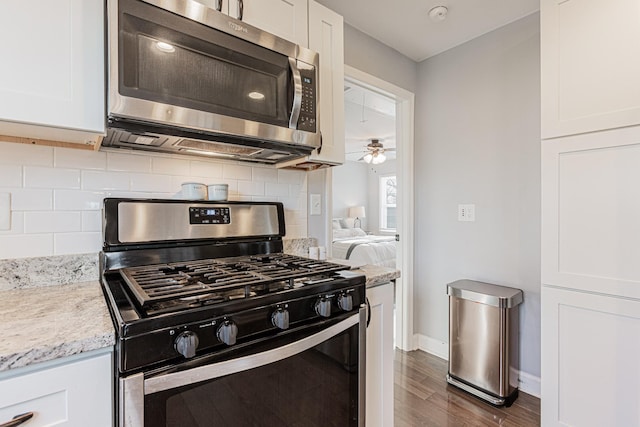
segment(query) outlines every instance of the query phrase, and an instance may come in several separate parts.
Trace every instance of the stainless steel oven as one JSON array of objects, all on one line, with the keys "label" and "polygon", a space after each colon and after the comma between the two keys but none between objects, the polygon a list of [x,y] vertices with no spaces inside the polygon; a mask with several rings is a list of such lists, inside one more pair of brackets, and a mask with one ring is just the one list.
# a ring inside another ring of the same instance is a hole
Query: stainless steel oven
[{"label": "stainless steel oven", "polygon": [[195,0],[108,0],[109,80],[108,133],[102,145],[107,146],[237,158],[265,163],[275,163],[308,154],[320,146],[318,77],[319,61],[317,53],[230,17]]},{"label": "stainless steel oven", "polygon": [[303,425],[308,427],[347,426],[362,426],[364,419],[364,375],[365,311],[363,307],[359,312],[324,324],[312,325],[278,338],[236,347],[227,351],[201,357],[171,366],[133,375],[120,379],[120,417],[124,427],[233,426],[288,426]]},{"label": "stainless steel oven", "polygon": [[120,427],[211,426],[364,426],[366,309],[365,278],[340,265],[281,253],[284,219],[282,203],[254,202],[196,202],[130,199],[105,199],[104,246],[101,256],[101,281],[117,333],[116,351],[117,413]]}]

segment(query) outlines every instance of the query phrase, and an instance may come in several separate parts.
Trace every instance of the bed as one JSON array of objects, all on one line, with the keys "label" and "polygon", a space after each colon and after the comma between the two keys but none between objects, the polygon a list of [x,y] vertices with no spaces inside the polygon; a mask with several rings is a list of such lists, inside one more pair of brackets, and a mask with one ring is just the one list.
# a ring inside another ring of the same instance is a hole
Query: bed
[{"label": "bed", "polygon": [[369,264],[395,268],[396,264],[396,243],[395,236],[370,235],[359,228],[338,228],[334,225],[333,231],[332,252],[332,258],[349,260],[361,264]]}]

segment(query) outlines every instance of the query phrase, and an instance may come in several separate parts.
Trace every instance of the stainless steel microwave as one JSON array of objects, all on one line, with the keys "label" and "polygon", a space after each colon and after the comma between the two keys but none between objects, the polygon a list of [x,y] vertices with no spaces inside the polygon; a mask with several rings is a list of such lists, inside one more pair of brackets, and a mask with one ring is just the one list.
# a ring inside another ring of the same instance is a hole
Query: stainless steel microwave
[{"label": "stainless steel microwave", "polygon": [[102,146],[231,158],[266,163],[276,163],[307,155],[321,146],[319,122],[319,58],[317,53],[254,27],[194,0],[108,0],[108,41],[109,65],[107,134]]}]

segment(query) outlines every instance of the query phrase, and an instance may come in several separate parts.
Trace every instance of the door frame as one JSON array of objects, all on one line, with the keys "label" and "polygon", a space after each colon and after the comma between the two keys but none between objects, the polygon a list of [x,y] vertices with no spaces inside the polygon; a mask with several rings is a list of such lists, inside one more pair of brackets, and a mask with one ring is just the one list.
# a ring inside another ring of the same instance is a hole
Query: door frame
[{"label": "door frame", "polygon": [[401,237],[397,249],[396,268],[401,271],[401,277],[396,279],[395,292],[395,346],[403,350],[408,351],[417,349],[414,337],[413,310],[414,242],[414,119],[415,97],[413,93],[386,81],[350,66],[344,65],[344,72],[345,80],[355,80],[360,85],[368,89],[396,100],[396,149],[398,163],[396,174],[398,181],[398,228],[397,232]]}]

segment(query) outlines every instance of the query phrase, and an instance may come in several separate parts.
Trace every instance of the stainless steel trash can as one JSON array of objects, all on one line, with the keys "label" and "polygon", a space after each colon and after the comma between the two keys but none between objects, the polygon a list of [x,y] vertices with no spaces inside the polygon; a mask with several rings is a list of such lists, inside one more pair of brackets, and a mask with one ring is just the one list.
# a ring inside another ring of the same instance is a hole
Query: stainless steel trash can
[{"label": "stainless steel trash can", "polygon": [[523,300],[523,292],[518,289],[469,280],[459,280],[447,285],[447,293],[449,297],[449,363],[447,379],[449,383],[477,396],[496,406],[510,406],[517,397],[518,393],[519,349],[519,306]]}]

